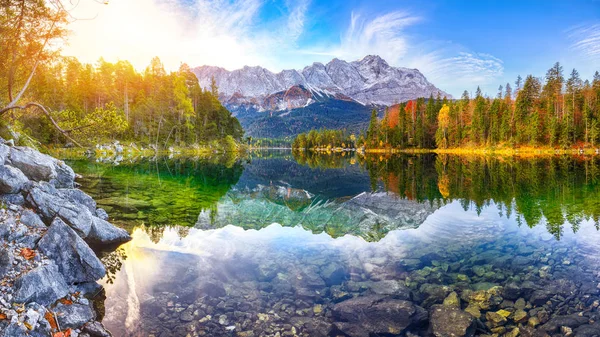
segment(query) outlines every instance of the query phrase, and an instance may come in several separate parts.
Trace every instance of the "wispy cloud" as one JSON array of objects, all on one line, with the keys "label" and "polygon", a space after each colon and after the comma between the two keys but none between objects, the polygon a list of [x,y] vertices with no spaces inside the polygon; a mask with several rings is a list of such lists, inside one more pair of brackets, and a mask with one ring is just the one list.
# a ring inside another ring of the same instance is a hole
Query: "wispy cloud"
[{"label": "wispy cloud", "polygon": [[413,64],[427,75],[429,79],[435,83],[440,83],[452,87],[461,86],[465,89],[469,88],[473,86],[492,84],[504,75],[504,70],[503,61],[490,54],[459,51],[450,56],[445,52],[433,52],[413,60]]},{"label": "wispy cloud", "polygon": [[600,23],[595,23],[593,24],[586,24],[578,25],[567,30],[567,35],[571,41],[571,47],[586,56],[595,59],[600,59]]},{"label": "wispy cloud", "polygon": [[288,1],[287,5],[290,10],[290,13],[287,20],[287,27],[288,29],[287,34],[294,44],[304,31],[304,27],[306,19],[306,13],[308,9],[309,4],[309,0],[300,0],[298,1]]},{"label": "wispy cloud", "polygon": [[479,85],[494,84],[503,74],[504,70],[503,61],[489,54],[474,52],[463,46],[447,41],[428,40],[410,33],[411,26],[422,24],[425,20],[418,16],[404,11],[396,11],[372,17],[367,17],[353,12],[347,28],[341,36],[339,45],[314,51],[308,53],[321,56],[326,55],[351,60],[359,59],[368,54],[378,54],[393,65],[419,69],[431,81],[441,88],[455,93],[471,87]]},{"label": "wispy cloud", "polygon": [[271,22],[266,22],[260,16],[265,4],[263,0],[129,0],[125,1],[112,1],[106,6],[97,6],[94,1],[83,2],[75,14],[81,17],[95,17],[95,20],[83,20],[74,22],[70,27],[73,32],[64,54],[76,56],[86,62],[93,62],[102,56],[108,60],[125,59],[130,60],[137,68],[144,68],[153,56],[159,56],[168,69],[176,69],[181,62],[188,62],[191,66],[207,64],[217,65],[232,69],[248,65],[262,65],[269,66],[270,56],[279,48],[295,48],[295,42],[302,35],[306,20],[306,13],[310,4],[308,0],[290,1],[283,12]]},{"label": "wispy cloud", "polygon": [[328,55],[348,60],[355,60],[363,57],[369,54],[377,54],[387,60],[395,60],[405,55],[409,48],[408,36],[405,31],[406,28],[420,21],[421,18],[404,11],[395,11],[371,18],[356,12],[351,12],[349,26],[341,35],[339,45],[329,46],[325,48],[319,48],[305,52],[309,54],[322,55]]}]

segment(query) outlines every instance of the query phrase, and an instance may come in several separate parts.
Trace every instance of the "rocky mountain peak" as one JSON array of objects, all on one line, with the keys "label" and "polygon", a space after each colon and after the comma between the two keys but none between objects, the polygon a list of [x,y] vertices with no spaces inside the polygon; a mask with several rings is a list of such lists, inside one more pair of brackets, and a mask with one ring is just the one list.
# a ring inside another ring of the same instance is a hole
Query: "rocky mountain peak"
[{"label": "rocky mountain peak", "polygon": [[[234,98],[237,103],[243,105],[245,100],[259,111],[267,111],[274,107],[297,108],[294,104],[282,102],[274,104],[273,95],[287,90],[295,86],[300,86],[315,92],[322,92],[332,96],[338,95],[352,99],[364,105],[388,105],[420,97],[428,97],[434,95],[450,96],[433,85],[416,69],[399,68],[390,66],[384,59],[376,55],[368,55],[360,60],[349,62],[335,58],[326,64],[316,62],[299,70],[290,69],[275,73],[258,66],[246,66],[241,69],[230,71],[218,67],[204,66],[193,69],[200,82],[201,87],[209,87],[212,76],[218,85],[222,102],[227,102]],[[263,101],[269,96],[269,103]],[[275,95],[275,97],[285,97],[285,95]]]}]

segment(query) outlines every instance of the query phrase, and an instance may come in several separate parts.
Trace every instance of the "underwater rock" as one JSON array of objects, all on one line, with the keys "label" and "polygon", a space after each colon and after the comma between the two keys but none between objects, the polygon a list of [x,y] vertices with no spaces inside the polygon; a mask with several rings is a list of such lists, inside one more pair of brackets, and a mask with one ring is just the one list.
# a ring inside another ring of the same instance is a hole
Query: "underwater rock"
[{"label": "underwater rock", "polygon": [[423,322],[424,318],[422,313],[426,312],[421,308],[408,301],[388,298],[378,295],[370,295],[353,298],[336,304],[333,308],[333,316],[336,321],[334,324],[337,328],[346,334],[353,337],[367,337],[371,334],[401,334],[405,329],[413,324],[419,324]]},{"label": "underwater rock", "polygon": [[558,331],[561,327],[566,326],[566,327],[575,328],[580,326],[589,322],[588,318],[580,316],[576,314],[571,315],[564,315],[552,317],[549,321],[542,325],[540,328],[548,332],[554,332]]},{"label": "underwater rock", "polygon": [[342,283],[347,277],[347,273],[343,266],[336,263],[330,263],[321,270],[320,274],[327,286],[338,285]]},{"label": "underwater rock", "polygon": [[440,305],[435,305],[431,307],[430,326],[433,333],[436,337],[461,336],[473,336],[475,329],[474,320],[471,315],[455,307]]}]

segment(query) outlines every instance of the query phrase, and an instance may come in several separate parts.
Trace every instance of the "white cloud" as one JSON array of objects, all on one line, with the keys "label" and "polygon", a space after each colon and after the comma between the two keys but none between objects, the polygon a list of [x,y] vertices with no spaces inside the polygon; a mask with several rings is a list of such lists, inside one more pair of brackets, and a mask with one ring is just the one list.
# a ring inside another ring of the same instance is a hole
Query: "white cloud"
[{"label": "white cloud", "polygon": [[305,52],[309,54],[320,56],[324,55],[349,60],[359,59],[369,54],[376,54],[382,57],[392,65],[419,69],[430,81],[443,90],[456,95],[466,89],[476,86],[496,85],[496,81],[503,76],[504,69],[502,60],[488,54],[474,52],[460,45],[445,41],[438,41],[417,36],[410,33],[410,27],[422,23],[423,19],[410,13],[402,11],[395,11],[390,13],[368,18],[356,13],[351,13],[350,22],[345,32],[341,36],[339,45],[332,46]]},{"label": "white cloud", "polygon": [[389,61],[396,60],[405,55],[409,49],[409,43],[408,38],[404,32],[404,29],[420,21],[420,18],[403,11],[395,11],[369,19],[358,13],[352,11],[349,25],[346,31],[341,34],[340,44],[332,47],[330,46],[324,48],[305,52],[309,54],[332,56],[347,60],[356,60],[370,54],[376,54]]},{"label": "white cloud", "polygon": [[466,89],[477,85],[484,86],[490,84],[494,84],[504,75],[504,70],[503,61],[489,54],[468,52],[461,51],[451,56],[444,56],[442,52],[438,53],[435,52],[427,54],[412,61],[416,67],[421,69],[428,76],[429,80],[435,83],[441,83],[451,87]]},{"label": "white cloud", "polygon": [[141,69],[148,65],[152,57],[159,56],[168,69],[177,69],[182,62],[186,62],[193,66],[206,64],[222,66],[231,69],[249,65],[268,65],[272,61],[270,55],[275,49],[294,45],[296,40],[303,32],[306,13],[309,3],[305,1],[292,2],[288,7],[288,12],[282,14],[282,20],[287,21],[287,29],[271,29],[268,23],[261,22],[258,26],[258,17],[264,3],[260,0],[195,0],[184,2],[177,0],[112,0],[105,6],[91,0],[83,1],[73,13],[74,17],[94,17],[94,20],[77,20],[69,26],[72,34],[63,54],[76,56],[85,62],[95,62],[100,56],[110,61],[121,59],[130,60],[136,68]]},{"label": "white cloud", "polygon": [[455,95],[465,89],[479,85],[494,84],[503,73],[503,62],[493,56],[475,52],[451,42],[439,42],[427,37],[413,35],[410,28],[418,24],[426,24],[422,18],[405,11],[395,11],[373,16],[352,11],[347,27],[341,32],[338,42],[316,40],[300,46],[299,40],[309,26],[310,0],[285,0],[277,15],[270,15],[267,20],[261,11],[266,7],[264,0],[111,0],[105,7],[92,0],[84,0],[74,12],[74,16],[94,19],[76,21],[69,27],[73,33],[63,54],[76,56],[84,62],[94,63],[100,56],[109,61],[128,60],[138,69],[144,69],[155,55],[160,57],[167,69],[174,70],[184,61],[191,66],[216,65],[232,70],[247,65],[260,65],[274,71],[292,68],[300,68],[315,61],[328,61],[334,57],[350,61],[359,59],[369,54],[378,54],[394,66],[417,68],[435,85]]},{"label": "white cloud", "polygon": [[566,32],[571,42],[571,47],[589,58],[600,60],[600,26],[599,22],[594,24],[584,24],[573,27]]}]

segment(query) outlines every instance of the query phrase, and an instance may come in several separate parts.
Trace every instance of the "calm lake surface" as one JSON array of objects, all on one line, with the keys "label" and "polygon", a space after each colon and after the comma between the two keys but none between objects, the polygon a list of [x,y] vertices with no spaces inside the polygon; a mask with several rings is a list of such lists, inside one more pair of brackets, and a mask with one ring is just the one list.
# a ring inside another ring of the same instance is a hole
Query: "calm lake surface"
[{"label": "calm lake surface", "polygon": [[161,158],[117,161],[76,160],[68,162],[83,178],[78,182],[109,213],[112,222],[131,231],[133,240],[112,253],[102,255],[110,275],[103,281],[106,289],[104,324],[117,336],[361,336],[430,335],[433,321],[448,327],[461,321],[449,313],[432,317],[431,313],[443,303],[448,307],[459,308],[478,319],[469,329],[476,335],[525,334],[566,315],[579,315],[581,322],[573,328],[578,336],[599,326],[593,323],[599,302],[600,231],[600,160],[591,157],[503,158],[422,155],[362,156],[349,153],[329,155],[299,155],[284,151],[254,153],[245,159],[218,157],[207,160]]}]

